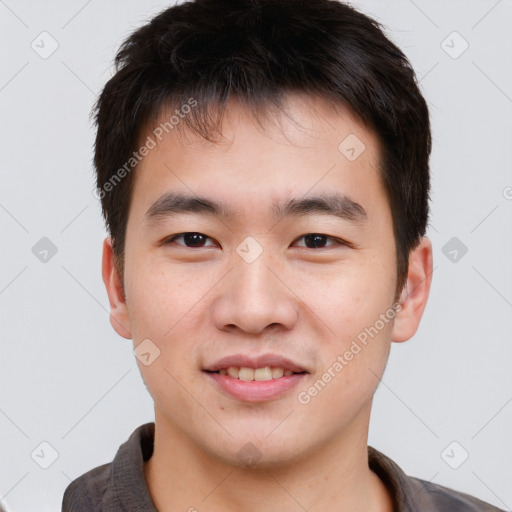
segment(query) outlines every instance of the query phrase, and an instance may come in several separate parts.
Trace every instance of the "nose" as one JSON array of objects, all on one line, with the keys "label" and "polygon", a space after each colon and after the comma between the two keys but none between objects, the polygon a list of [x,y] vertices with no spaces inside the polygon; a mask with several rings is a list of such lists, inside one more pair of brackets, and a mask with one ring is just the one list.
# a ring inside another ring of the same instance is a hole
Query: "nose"
[{"label": "nose", "polygon": [[212,317],[214,324],[218,329],[226,331],[240,330],[250,334],[260,334],[266,330],[271,330],[281,328],[289,331],[297,323],[299,308],[298,299],[286,282],[286,278],[281,265],[281,270],[273,263],[271,258],[265,256],[265,250],[256,261],[248,263],[241,258],[234,257],[234,267],[219,284],[217,291],[218,295],[213,303]]}]

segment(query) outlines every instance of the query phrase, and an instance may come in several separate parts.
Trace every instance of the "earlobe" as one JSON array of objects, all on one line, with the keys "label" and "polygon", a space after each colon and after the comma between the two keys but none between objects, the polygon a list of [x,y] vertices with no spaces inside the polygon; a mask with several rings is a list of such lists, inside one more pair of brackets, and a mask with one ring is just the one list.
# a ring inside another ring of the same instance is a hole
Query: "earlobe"
[{"label": "earlobe", "polygon": [[116,332],[121,336],[127,339],[132,339],[128,311],[122,282],[114,262],[114,256],[111,237],[107,236],[103,243],[102,270],[102,275],[109,299],[110,307],[110,322]]},{"label": "earlobe", "polygon": [[400,308],[396,315],[392,332],[392,341],[397,342],[407,341],[416,333],[427,302],[431,284],[433,267],[432,252],[432,246],[430,240],[423,236],[419,245],[410,254],[407,281],[402,291],[400,299]]}]

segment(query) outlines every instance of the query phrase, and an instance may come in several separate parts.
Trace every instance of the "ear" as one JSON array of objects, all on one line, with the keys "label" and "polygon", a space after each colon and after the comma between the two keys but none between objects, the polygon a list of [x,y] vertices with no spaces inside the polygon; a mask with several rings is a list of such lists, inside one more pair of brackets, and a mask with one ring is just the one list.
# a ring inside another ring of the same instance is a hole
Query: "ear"
[{"label": "ear", "polygon": [[102,275],[109,299],[111,311],[110,312],[110,322],[116,332],[121,336],[127,339],[132,339],[131,330],[128,311],[125,298],[123,286],[118,272],[114,262],[114,256],[111,237],[107,236],[103,243],[102,271]]},{"label": "ear", "polygon": [[432,247],[430,240],[423,236],[417,248],[412,251],[409,256],[409,265],[407,279],[400,298],[401,309],[399,309],[395,317],[392,333],[392,341],[397,342],[407,341],[416,333],[428,299],[432,277],[433,268]]}]

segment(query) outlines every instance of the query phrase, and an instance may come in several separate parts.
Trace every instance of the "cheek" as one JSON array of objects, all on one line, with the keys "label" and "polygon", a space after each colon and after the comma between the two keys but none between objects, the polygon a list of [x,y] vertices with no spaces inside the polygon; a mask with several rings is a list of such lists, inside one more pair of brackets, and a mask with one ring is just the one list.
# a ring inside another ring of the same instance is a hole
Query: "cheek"
[{"label": "cheek", "polygon": [[147,338],[157,346],[158,358],[151,367],[138,363],[146,385],[156,387],[163,385],[166,393],[171,394],[180,390],[175,385],[174,377],[180,382],[187,382],[197,373],[197,356],[198,340],[205,327],[204,300],[205,294],[213,284],[201,278],[213,279],[188,270],[186,276],[167,262],[158,261],[138,262],[134,259],[131,271],[130,296],[129,307],[133,338],[136,346]]},{"label": "cheek", "polygon": [[322,364],[306,385],[298,391],[297,402],[310,422],[312,418],[318,418],[325,427],[325,412],[329,411],[328,429],[332,427],[332,434],[348,425],[361,409],[370,404],[383,373],[389,355],[392,320],[385,324],[378,316],[369,315],[374,320],[366,321],[360,316],[357,320],[349,319],[342,325],[340,322],[338,336],[332,338],[326,347],[322,359]]},{"label": "cheek", "polygon": [[189,303],[194,301],[194,290],[199,290],[199,284],[190,279],[190,274],[186,279],[169,266],[157,261],[135,254],[131,262],[127,262],[127,287],[128,295],[127,299],[135,341],[146,338],[153,338],[163,340],[191,307]]},{"label": "cheek", "polygon": [[330,284],[321,294],[310,295],[310,299],[318,304],[323,303],[324,307],[318,309],[320,318],[329,326],[329,334],[322,342],[322,366],[315,378],[320,380],[317,386],[321,391],[310,389],[313,395],[318,392],[314,408],[319,407],[318,412],[324,407],[341,405],[344,401],[356,408],[371,399],[384,369],[389,353],[393,323],[395,312],[392,308],[394,295],[394,275],[388,268],[393,263],[382,259],[374,264],[365,264]]},{"label": "cheek", "polygon": [[376,320],[392,306],[394,295],[394,273],[380,261],[356,265],[347,270],[341,271],[315,286],[310,288],[306,296],[308,304],[330,329],[331,337],[335,345],[343,345],[355,337],[366,328],[374,324]]}]

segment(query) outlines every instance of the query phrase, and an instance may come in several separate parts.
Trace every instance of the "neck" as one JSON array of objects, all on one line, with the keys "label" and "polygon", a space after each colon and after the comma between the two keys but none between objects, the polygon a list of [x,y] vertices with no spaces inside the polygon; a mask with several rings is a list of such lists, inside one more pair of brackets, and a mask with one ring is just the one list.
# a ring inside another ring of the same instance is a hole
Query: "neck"
[{"label": "neck", "polygon": [[[334,509],[338,512],[392,512],[391,498],[383,483],[368,467],[367,444],[367,430],[351,428],[328,445],[316,447],[306,456],[288,465],[263,469],[243,468],[230,464],[203,450],[182,432],[169,422],[156,409],[154,452],[144,469],[151,496],[158,511],[184,510],[192,512],[207,508],[209,512],[232,511],[256,512],[264,509],[288,512],[300,510],[316,511]],[[369,422],[369,408],[362,413]]]}]

